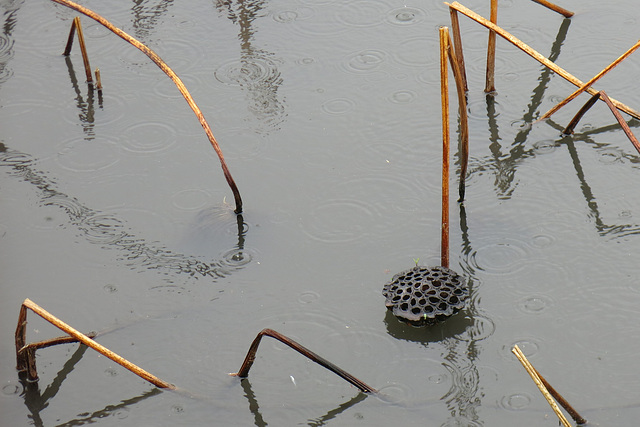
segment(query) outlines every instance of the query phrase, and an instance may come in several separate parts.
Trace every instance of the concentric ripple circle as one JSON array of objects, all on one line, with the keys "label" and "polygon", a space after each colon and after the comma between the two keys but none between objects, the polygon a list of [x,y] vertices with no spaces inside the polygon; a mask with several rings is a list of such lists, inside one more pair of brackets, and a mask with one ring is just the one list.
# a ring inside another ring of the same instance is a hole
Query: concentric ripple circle
[{"label": "concentric ripple circle", "polygon": [[95,141],[87,141],[83,138],[70,141],[64,144],[61,150],[58,151],[56,158],[57,163],[65,169],[76,172],[93,172],[111,167],[116,164],[119,160],[117,149],[114,145],[107,143],[99,143]]},{"label": "concentric ripple circle", "polygon": [[312,209],[311,213],[303,222],[302,226],[305,233],[310,237],[316,240],[328,243],[341,243],[354,241],[364,237],[368,230],[374,226],[378,215],[373,207],[361,201],[349,199],[332,199],[324,202]]},{"label": "concentric ripple circle", "polygon": [[387,54],[383,51],[371,49],[352,53],[346,57],[342,64],[344,70],[348,72],[357,74],[364,73],[370,73],[378,70],[387,60]]},{"label": "concentric ripple circle", "polygon": [[161,152],[169,149],[176,144],[177,140],[174,128],[164,123],[158,122],[144,122],[132,125],[125,129],[123,135],[123,146],[125,150],[136,153],[145,154],[149,154]]},{"label": "concentric ripple circle", "polygon": [[236,59],[229,61],[218,67],[214,73],[215,78],[222,83],[233,86],[241,86],[254,85],[267,82],[274,82],[281,77],[278,68],[278,64],[269,58],[252,57],[250,58]]},{"label": "concentric ripple circle", "polygon": [[426,12],[420,9],[406,6],[400,8],[394,9],[387,13],[387,21],[393,24],[402,26],[413,25],[417,24],[423,21],[426,17]]}]

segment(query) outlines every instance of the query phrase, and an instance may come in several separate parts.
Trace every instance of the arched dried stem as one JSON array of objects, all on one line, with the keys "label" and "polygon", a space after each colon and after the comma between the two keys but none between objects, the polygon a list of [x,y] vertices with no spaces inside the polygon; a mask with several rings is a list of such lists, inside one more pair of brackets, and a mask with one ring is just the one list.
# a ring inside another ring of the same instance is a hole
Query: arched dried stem
[{"label": "arched dried stem", "polygon": [[244,378],[248,376],[249,371],[254,362],[259,345],[263,336],[269,336],[278,340],[318,364],[333,372],[350,383],[355,386],[363,392],[368,393],[377,393],[377,390],[358,379],[352,375],[291,339],[281,334],[274,330],[266,328],[262,330],[256,337],[252,343],[241,367],[237,373],[231,373],[230,375]]},{"label": "arched dried stem", "polygon": [[174,82],[189,105],[196,115],[210,142],[217,154],[220,161],[225,178],[233,193],[236,207],[234,211],[238,214],[242,212],[242,200],[236,185],[228,169],[222,152],[204,116],[181,80],[169,66],[151,49],[139,41],[122,30],[113,25],[103,17],[88,9],[73,2],[66,0],[51,0],[57,3],[63,5],[83,14],[96,21],[141,51],[146,55]]}]

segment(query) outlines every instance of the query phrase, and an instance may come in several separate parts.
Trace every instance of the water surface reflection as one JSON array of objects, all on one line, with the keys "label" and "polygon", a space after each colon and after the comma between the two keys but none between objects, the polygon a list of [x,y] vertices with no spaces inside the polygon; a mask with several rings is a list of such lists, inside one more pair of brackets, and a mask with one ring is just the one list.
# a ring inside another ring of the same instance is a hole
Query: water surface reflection
[{"label": "water surface reflection", "polygon": [[35,168],[35,160],[27,154],[11,149],[0,143],[0,166],[10,167],[10,174],[36,187],[40,192],[40,202],[42,206],[53,206],[62,209],[67,215],[69,223],[76,227],[89,243],[97,244],[106,249],[114,249],[122,254],[120,259],[132,269],[155,270],[163,273],[167,282],[171,283],[175,282],[174,276],[184,274],[194,277],[207,277],[213,279],[223,278],[250,262],[252,257],[245,250],[245,237],[248,230],[242,216],[238,215],[235,219],[237,225],[238,237],[237,245],[227,251],[221,259],[208,262],[173,251],[164,247],[155,245],[135,236],[126,226],[124,221],[112,214],[104,213],[86,206],[77,199],[59,191],[45,173]]},{"label": "water surface reflection", "polygon": [[256,131],[265,135],[272,131],[279,129],[286,116],[284,102],[278,94],[279,87],[284,83],[278,67],[282,61],[271,52],[255,47],[255,20],[266,15],[263,10],[267,3],[262,0],[249,1],[245,0],[216,0],[215,4],[217,9],[231,21],[239,27],[238,38],[240,42],[240,59],[232,60],[224,64],[216,70],[215,75],[216,79],[225,84],[236,85],[246,91],[250,101],[248,109],[258,120],[260,125]]}]

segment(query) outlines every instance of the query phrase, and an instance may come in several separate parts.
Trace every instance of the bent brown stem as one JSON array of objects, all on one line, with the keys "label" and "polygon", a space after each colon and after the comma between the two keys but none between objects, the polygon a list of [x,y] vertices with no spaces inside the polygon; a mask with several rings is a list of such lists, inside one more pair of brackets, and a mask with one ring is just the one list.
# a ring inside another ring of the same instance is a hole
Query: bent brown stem
[{"label": "bent brown stem", "polygon": [[461,73],[461,80],[463,83],[464,92],[466,93],[468,91],[468,87],[465,68],[461,37],[460,32],[458,15],[456,10],[450,7],[451,29],[453,36],[453,48],[455,52],[455,57],[458,63],[458,67]]},{"label": "bent brown stem", "polygon": [[567,412],[577,424],[586,424],[587,420],[580,415],[569,403],[560,393],[556,391],[554,387],[532,366],[533,369],[549,392],[557,401]]},{"label": "bent brown stem", "polygon": [[551,10],[560,14],[567,18],[573,17],[574,13],[552,3],[548,1],[544,0],[533,0],[533,1],[550,9]]},{"label": "bent brown stem", "polygon": [[638,152],[640,153],[640,143],[633,133],[631,131],[628,125],[624,120],[618,110],[604,91],[600,91],[600,98],[604,100],[604,101],[610,109],[613,114],[627,136]]},{"label": "bent brown stem", "polygon": [[463,202],[465,197],[466,183],[466,178],[468,165],[469,151],[469,132],[468,125],[467,102],[465,88],[464,74],[460,67],[460,62],[451,41],[449,37],[447,45],[447,52],[449,60],[455,79],[458,98],[458,102],[460,125],[460,171],[459,194],[459,202]]},{"label": "bent brown stem", "polygon": [[[30,349],[36,350],[62,344],[69,344],[79,342],[77,338],[70,336],[63,336],[55,338],[27,344],[19,350],[20,353],[26,351]],[[88,337],[94,339],[98,334],[94,332],[89,332],[91,333],[84,334]]]},{"label": "bent brown stem", "polygon": [[352,375],[291,339],[271,329],[267,328],[261,331],[256,337],[252,343],[241,367],[237,373],[232,373],[228,375],[243,377],[247,377],[254,362],[259,345],[263,336],[269,336],[278,340],[318,364],[331,371],[359,389],[363,392],[368,393],[377,393],[377,390],[358,379]]},{"label": "bent brown stem", "polygon": [[595,93],[580,109],[562,132],[563,134],[568,135],[572,134],[575,127],[578,123],[584,114],[596,103],[600,96],[600,92]]},{"label": "bent brown stem", "polygon": [[103,17],[88,9],[73,2],[66,0],[51,0],[57,3],[77,11],[96,21],[141,51],[151,59],[175,84],[195,114],[204,130],[212,146],[218,155],[225,178],[233,193],[236,207],[235,212],[238,214],[242,212],[242,200],[236,185],[225,162],[223,154],[215,138],[209,125],[189,92],[181,80],[169,66],[151,49],[127,33],[113,25]]}]

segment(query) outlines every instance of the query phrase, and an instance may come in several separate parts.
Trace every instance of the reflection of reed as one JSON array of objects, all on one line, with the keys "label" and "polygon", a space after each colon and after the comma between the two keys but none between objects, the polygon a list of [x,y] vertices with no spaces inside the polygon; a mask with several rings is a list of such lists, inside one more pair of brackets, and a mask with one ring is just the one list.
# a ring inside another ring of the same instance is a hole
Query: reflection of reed
[{"label": "reflection of reed", "polygon": [[[516,135],[509,149],[508,155],[503,153],[497,120],[495,112],[495,98],[490,93],[486,98],[488,123],[491,144],[492,160],[483,162],[480,170],[489,169],[495,171],[496,176],[495,183],[499,198],[509,198],[514,190],[513,185],[517,165],[529,156],[534,156],[531,151],[527,152],[524,148],[532,126],[524,126]],[[533,90],[531,100],[522,119],[524,123],[528,124],[532,122],[544,98],[544,94],[551,79],[552,71],[544,66],[538,79],[539,83]],[[564,19],[561,25],[555,40],[552,45],[549,60],[555,61],[560,54],[561,47],[566,37],[570,23],[570,19]]]},{"label": "reflection of reed", "polygon": [[246,264],[249,256],[244,252],[245,229],[242,215],[237,215],[238,235],[238,243],[233,249],[233,254],[216,261],[206,262],[175,252],[163,247],[154,246],[127,230],[124,222],[116,217],[85,206],[76,199],[58,191],[44,173],[33,168],[34,159],[27,154],[9,149],[0,143],[0,165],[12,168],[11,174],[33,185],[41,191],[41,206],[55,206],[65,211],[71,224],[75,226],[89,242],[97,244],[106,249],[115,249],[123,253],[121,259],[132,268],[163,271],[170,275],[186,274],[193,277],[207,277],[213,279],[225,277]]},{"label": "reflection of reed", "polygon": [[160,18],[164,13],[165,15],[172,4],[174,0],[159,0],[155,6],[151,0],[133,0],[134,5],[132,7],[133,17],[132,24],[136,37],[148,41],[148,37],[153,29],[157,26]]},{"label": "reflection of reed", "polygon": [[286,116],[284,105],[278,96],[278,90],[283,82],[281,74],[277,67],[278,60],[273,58],[273,53],[253,47],[255,32],[253,25],[253,21],[267,13],[261,11],[267,3],[263,0],[253,0],[249,1],[241,0],[217,0],[215,3],[218,10],[225,13],[229,20],[239,26],[238,38],[240,42],[240,61],[227,70],[223,69],[217,72],[229,74],[217,78],[232,81],[247,91],[252,100],[248,108],[267,128],[260,133],[268,133],[269,129],[277,130]]},{"label": "reflection of reed", "polygon": [[[23,376],[20,381],[24,389],[24,402],[30,413],[31,422],[37,427],[45,426],[40,413],[49,406],[51,401],[57,394],[66,378],[73,370],[75,366],[82,358],[88,347],[80,345],[67,361],[49,385],[41,392],[39,387],[39,383],[27,381]],[[74,426],[93,423],[103,418],[127,407],[135,404],[150,397],[160,394],[162,390],[154,388],[149,391],[133,398],[122,400],[119,403],[107,405],[103,408],[92,412],[86,411],[86,416],[77,418],[57,425],[60,426]]]},{"label": "reflection of reed", "polygon": [[[369,395],[365,393],[359,393],[350,400],[339,405],[318,418],[308,420],[307,425],[317,427],[326,425],[329,422],[348,409],[365,400]],[[268,426],[268,424],[264,419],[260,410],[258,402],[249,380],[245,378],[241,382],[242,387],[249,404],[249,408],[254,417],[254,425],[258,427]]]},{"label": "reflection of reed", "polygon": [[[84,98],[80,90],[75,72],[70,57],[65,55],[65,61],[67,66],[70,79],[73,89],[76,95],[76,105],[79,111],[78,115],[83,131],[85,134],[85,140],[93,140],[95,137],[95,132],[94,128],[95,124],[95,106],[94,93],[93,89],[89,87],[86,100]],[[102,108],[101,100],[99,97],[99,107]]]}]

